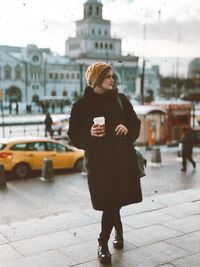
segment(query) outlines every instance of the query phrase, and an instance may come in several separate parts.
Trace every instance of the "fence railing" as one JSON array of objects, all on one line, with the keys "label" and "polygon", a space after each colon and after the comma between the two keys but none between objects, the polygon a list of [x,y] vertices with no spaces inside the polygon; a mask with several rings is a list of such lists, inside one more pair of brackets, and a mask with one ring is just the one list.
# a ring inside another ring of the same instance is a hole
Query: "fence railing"
[{"label": "fence railing", "polygon": [[0,123],[0,137],[10,137],[32,135],[44,135],[45,129],[44,122],[38,121],[36,122],[8,122]]}]

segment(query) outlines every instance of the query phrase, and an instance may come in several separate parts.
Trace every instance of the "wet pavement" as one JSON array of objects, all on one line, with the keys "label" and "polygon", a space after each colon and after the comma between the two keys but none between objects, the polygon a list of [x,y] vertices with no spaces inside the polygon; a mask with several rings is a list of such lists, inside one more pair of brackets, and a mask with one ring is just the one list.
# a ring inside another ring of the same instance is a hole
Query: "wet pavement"
[{"label": "wet pavement", "polygon": [[[8,181],[6,190],[0,190],[0,206],[1,210],[0,223],[0,267],[30,266],[42,267],[83,266],[87,267],[104,266],[99,264],[97,257],[97,239],[100,229],[100,222],[101,212],[94,211],[91,207],[87,185],[86,177],[73,173],[62,174],[56,175],[55,183],[49,183],[37,178],[33,178],[26,181]],[[125,207],[121,211],[124,226],[125,246],[123,251],[113,249],[111,240],[109,245],[112,256],[112,266],[122,267],[126,266],[135,267],[154,267],[159,266],[168,267],[172,266],[183,267],[199,267],[200,259],[200,158],[199,148],[194,150],[194,157],[197,162],[197,167],[194,171],[188,163],[188,171],[184,173],[180,172],[181,164],[181,159],[177,157],[177,150],[162,148],[161,153],[162,163],[151,163],[151,150],[145,153],[148,160],[147,176],[142,179],[142,184],[144,199],[142,203]]]}]

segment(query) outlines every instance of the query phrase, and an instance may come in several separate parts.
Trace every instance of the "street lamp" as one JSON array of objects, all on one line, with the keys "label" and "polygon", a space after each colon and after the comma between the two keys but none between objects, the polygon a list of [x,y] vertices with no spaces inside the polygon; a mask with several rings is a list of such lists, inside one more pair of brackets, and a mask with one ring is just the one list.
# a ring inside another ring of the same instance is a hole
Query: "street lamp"
[{"label": "street lamp", "polygon": [[[145,54],[143,50],[143,55],[142,70],[141,79],[140,94],[140,101],[143,106],[144,100],[144,89],[145,73]],[[146,21],[145,21],[143,29],[143,38],[144,46],[145,46],[146,34]],[[145,47],[144,48],[145,51]]]}]

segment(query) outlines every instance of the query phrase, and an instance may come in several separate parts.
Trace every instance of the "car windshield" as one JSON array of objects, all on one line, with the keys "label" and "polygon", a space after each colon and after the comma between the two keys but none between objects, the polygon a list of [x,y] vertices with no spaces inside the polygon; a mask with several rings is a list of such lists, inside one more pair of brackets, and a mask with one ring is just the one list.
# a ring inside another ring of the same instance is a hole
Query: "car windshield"
[{"label": "car windshield", "polygon": [[6,145],[5,144],[1,144],[0,142],[0,150],[3,150],[4,149]]}]

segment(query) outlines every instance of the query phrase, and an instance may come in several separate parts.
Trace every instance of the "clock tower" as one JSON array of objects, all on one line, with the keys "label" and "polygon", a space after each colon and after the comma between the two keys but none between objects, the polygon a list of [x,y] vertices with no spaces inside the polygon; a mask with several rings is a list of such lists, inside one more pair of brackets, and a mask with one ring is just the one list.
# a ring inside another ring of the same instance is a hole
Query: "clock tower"
[{"label": "clock tower", "polygon": [[87,55],[96,57],[100,58],[104,58],[114,56],[121,56],[121,39],[116,38],[112,38],[110,32],[111,25],[110,20],[103,19],[102,13],[102,9],[103,5],[102,5],[101,1],[95,0],[87,0],[84,5],[84,10],[83,19],[76,21],[76,37],[71,37],[67,39],[65,49],[65,54],[70,57],[75,58],[79,57],[81,55]]}]

